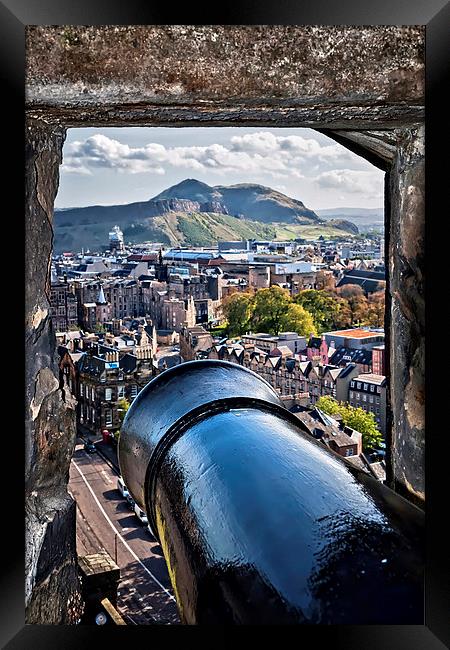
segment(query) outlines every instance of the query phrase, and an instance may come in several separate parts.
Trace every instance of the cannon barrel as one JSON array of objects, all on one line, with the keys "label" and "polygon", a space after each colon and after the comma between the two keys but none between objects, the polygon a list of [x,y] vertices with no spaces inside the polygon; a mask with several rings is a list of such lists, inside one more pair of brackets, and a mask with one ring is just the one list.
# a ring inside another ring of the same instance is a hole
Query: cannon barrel
[{"label": "cannon barrel", "polygon": [[258,375],[234,363],[206,360],[180,364],[156,377],[137,395],[124,420],[119,445],[119,463],[123,477],[135,501],[147,512],[150,525],[164,552],[182,623],[194,624],[423,624],[423,573],[424,515],[420,510],[363,471],[356,468],[302,430],[301,422],[283,406],[275,390]]}]

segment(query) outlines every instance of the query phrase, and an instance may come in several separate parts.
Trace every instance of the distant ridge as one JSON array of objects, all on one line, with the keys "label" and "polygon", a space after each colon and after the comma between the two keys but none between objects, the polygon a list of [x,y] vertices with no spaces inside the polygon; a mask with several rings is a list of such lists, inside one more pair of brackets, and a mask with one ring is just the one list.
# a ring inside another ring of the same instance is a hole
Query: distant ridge
[{"label": "distant ridge", "polygon": [[[134,242],[157,241],[172,244],[214,241],[227,239],[276,236],[275,224],[288,226],[295,231],[299,225],[316,227],[326,223],[326,219],[307,207],[303,203],[269,187],[248,183],[227,186],[223,185],[212,186],[192,178],[188,178],[166,189],[147,201],[136,202],[128,204],[56,209],[54,217],[55,230],[54,251],[59,252],[66,250],[79,250],[83,247],[99,247],[107,245],[108,233],[112,226],[118,225],[124,233],[125,240]],[[349,225],[348,232],[355,232]],[[343,230],[343,224],[339,224],[339,229]]]}]

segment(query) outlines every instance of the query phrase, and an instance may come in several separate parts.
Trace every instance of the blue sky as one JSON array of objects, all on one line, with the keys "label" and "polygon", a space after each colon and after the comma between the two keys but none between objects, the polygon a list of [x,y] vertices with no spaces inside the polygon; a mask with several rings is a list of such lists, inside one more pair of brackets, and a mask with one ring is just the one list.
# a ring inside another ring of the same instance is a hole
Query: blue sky
[{"label": "blue sky", "polygon": [[59,189],[55,204],[58,208],[80,206],[121,204],[147,200],[168,187],[188,178],[194,178],[210,185],[229,185],[239,183],[256,183],[271,187],[303,202],[312,210],[336,207],[383,208],[384,174],[365,160],[325,136],[310,129],[222,127],[170,128],[108,128],[69,129],[64,147]]}]

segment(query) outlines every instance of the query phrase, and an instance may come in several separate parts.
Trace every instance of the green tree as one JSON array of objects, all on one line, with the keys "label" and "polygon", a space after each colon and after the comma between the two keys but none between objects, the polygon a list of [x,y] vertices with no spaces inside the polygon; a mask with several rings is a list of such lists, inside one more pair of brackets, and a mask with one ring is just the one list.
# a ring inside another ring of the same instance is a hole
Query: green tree
[{"label": "green tree", "polygon": [[252,313],[253,299],[253,295],[249,293],[236,292],[227,297],[223,303],[223,313],[228,322],[228,334],[231,336],[238,336],[244,334],[248,329],[250,320]]},{"label": "green tree", "polygon": [[317,335],[317,330],[312,315],[300,305],[292,303],[288,307],[286,312],[281,316],[281,330],[286,331],[295,331],[300,335],[308,338],[310,334]]},{"label": "green tree", "polygon": [[316,407],[331,415],[340,415],[344,425],[356,430],[362,434],[362,443],[365,451],[370,451],[378,447],[383,440],[382,435],[377,426],[374,414],[366,411],[359,407],[353,407],[345,403],[340,403],[329,396],[323,396],[316,402]]},{"label": "green tree", "polygon": [[120,424],[120,428],[122,427],[123,421],[127,412],[129,409],[131,405],[129,401],[125,398],[120,398],[117,403],[118,407],[117,407],[119,418]]},{"label": "green tree", "polygon": [[294,297],[294,302],[298,305],[300,305],[311,314],[316,329],[319,334],[323,332],[332,330],[339,326],[341,311],[341,304],[337,297],[323,290],[306,289],[302,291]]},{"label": "green tree", "polygon": [[321,396],[316,403],[316,407],[328,414],[332,416],[340,414],[340,405],[333,397],[326,395],[328,396]]},{"label": "green tree", "polygon": [[282,330],[291,299],[287,290],[277,286],[258,290],[254,296],[253,305],[253,312],[250,320],[252,328],[258,331],[276,335]]}]

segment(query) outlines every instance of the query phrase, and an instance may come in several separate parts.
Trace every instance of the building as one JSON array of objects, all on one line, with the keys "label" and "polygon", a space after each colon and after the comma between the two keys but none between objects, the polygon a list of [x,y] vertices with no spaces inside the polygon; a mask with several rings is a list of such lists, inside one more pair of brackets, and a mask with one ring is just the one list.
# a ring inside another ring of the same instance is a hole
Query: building
[{"label": "building", "polygon": [[379,429],[384,436],[386,433],[386,402],[387,384],[385,376],[372,373],[363,373],[352,378],[350,382],[348,402],[352,407],[359,407],[366,411],[374,414]]},{"label": "building", "polygon": [[341,347],[356,349],[365,349],[369,350],[378,345],[384,343],[384,333],[382,330],[376,331],[372,331],[360,328],[355,328],[351,329],[326,332],[323,335],[328,346],[336,350]]},{"label": "building", "polygon": [[379,375],[386,375],[385,360],[385,344],[376,346],[372,349],[372,373]]},{"label": "building", "polygon": [[191,361],[201,357],[203,358],[207,357],[209,352],[213,345],[213,340],[211,334],[202,327],[202,326],[196,326],[186,327],[182,328],[179,338],[180,344],[180,355],[183,361]]},{"label": "building", "polygon": [[117,224],[109,233],[109,249],[112,251],[124,251],[124,240],[123,233]]},{"label": "building", "polygon": [[339,281],[336,286],[341,287],[347,285],[355,285],[360,286],[366,295],[377,291],[384,290],[386,285],[385,272],[383,271],[370,271],[362,270],[358,269],[354,269],[345,272]]},{"label": "building", "polygon": [[293,410],[294,414],[302,423],[307,432],[316,439],[319,440],[339,455],[345,458],[362,455],[362,437],[358,432],[350,430],[346,432],[340,428],[338,422],[318,409],[315,408],[311,410]]},{"label": "building", "polygon": [[[356,364],[360,373],[376,371],[372,367],[373,359],[373,350],[362,348],[350,348],[341,346],[331,354],[329,359],[330,364],[341,367],[345,367],[347,364],[352,363]],[[376,374],[385,374],[380,372],[379,372]],[[332,347],[329,352],[331,353]]]},{"label": "building", "polygon": [[248,266],[248,285],[253,289],[270,288],[271,278],[270,266],[260,265],[262,266]]},{"label": "building", "polygon": [[[321,396],[329,395],[340,401],[347,401],[349,386],[352,378],[360,374],[356,364],[349,364],[344,368],[337,368],[333,366],[311,361],[300,361],[298,356],[289,356],[290,350],[285,345],[278,348],[273,348],[270,353],[262,352],[250,344],[242,343],[231,344],[227,343],[212,345],[207,354],[207,358],[224,360],[244,366],[263,377],[279,394],[283,401],[288,398],[303,406],[314,405]],[[285,347],[285,355],[281,349]]]},{"label": "building", "polygon": [[55,330],[59,332],[65,332],[77,326],[78,322],[77,298],[66,280],[63,282],[52,283],[50,289],[50,314]]},{"label": "building", "polygon": [[113,432],[120,429],[119,401],[125,399],[132,402],[139,392],[151,379],[155,372],[150,351],[136,347],[133,354],[108,346],[96,343],[76,362],[78,379],[78,395],[77,417],[80,425],[95,435],[100,435],[104,429]]},{"label": "building", "polygon": [[298,354],[306,349],[306,338],[297,334],[296,332],[280,332],[277,336],[264,333],[250,333],[242,336],[242,343],[253,346],[266,353],[270,353],[281,346],[286,346],[291,350],[292,354]]},{"label": "building", "polygon": [[306,355],[309,360],[313,362],[325,364],[325,365],[329,363],[328,352],[328,346],[324,336],[316,337],[311,334],[306,349]]}]

